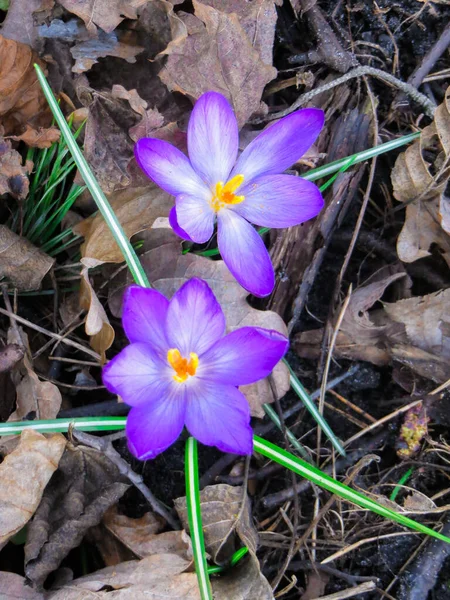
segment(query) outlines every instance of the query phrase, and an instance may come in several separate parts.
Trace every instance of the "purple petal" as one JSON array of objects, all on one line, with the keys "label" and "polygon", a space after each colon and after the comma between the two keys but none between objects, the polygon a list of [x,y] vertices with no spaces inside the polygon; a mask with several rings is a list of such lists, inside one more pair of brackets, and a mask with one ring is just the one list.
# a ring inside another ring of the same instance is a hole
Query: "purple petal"
[{"label": "purple petal", "polygon": [[142,461],[153,458],[174,443],[183,429],[186,411],[185,388],[176,383],[171,394],[156,398],[153,402],[132,408],[127,418],[126,427],[129,448],[133,455]]},{"label": "purple petal", "polygon": [[189,195],[183,194],[176,197],[176,212],[178,223],[181,229],[187,233],[194,242],[199,243],[204,243],[210,239],[214,231],[215,212],[209,203],[203,199]]},{"label": "purple petal", "polygon": [[173,206],[169,213],[169,223],[176,235],[187,241],[192,241],[188,234],[179,226],[176,209],[176,206]]},{"label": "purple petal", "polygon": [[245,455],[251,454],[253,446],[253,434],[250,424],[250,412],[248,402],[240,391],[234,387],[227,385],[217,385],[210,382],[197,380],[194,385],[187,387],[186,397],[187,399],[186,426],[191,434],[203,444],[217,447],[224,452],[228,452]]},{"label": "purple petal", "polygon": [[167,142],[162,140],[151,138],[142,138],[135,145],[134,149],[137,162],[146,175],[154,181],[157,185],[170,194],[176,196],[182,193],[187,193],[206,198],[211,196],[210,192],[199,176],[194,170],[186,156],[174,146]]},{"label": "purple petal", "polygon": [[124,303],[122,321],[125,332],[131,343],[141,342],[148,344],[163,354],[169,349],[165,334],[165,323],[169,302],[165,296],[156,290],[144,288],[139,286],[133,285],[126,290],[124,297]]},{"label": "purple petal", "polygon": [[249,221],[257,225],[275,228],[282,228],[297,225],[314,217],[320,212],[324,204],[322,196],[317,186],[313,183],[299,177],[288,175],[270,175],[258,177],[238,192],[246,197],[242,203],[234,205],[232,209]]},{"label": "purple petal", "polygon": [[198,377],[222,384],[237,386],[250,384],[268,376],[287,351],[290,342],[285,336],[276,331],[250,327],[245,327],[234,331],[220,340],[202,356],[197,373]]},{"label": "purple petal", "polygon": [[225,333],[225,318],[221,308],[213,293],[205,281],[195,278],[186,282],[175,294],[170,302],[166,323],[166,334],[171,347],[178,349],[183,357],[188,357],[190,352],[194,352],[199,356],[211,347]]},{"label": "purple petal", "polygon": [[103,368],[102,376],[104,384],[109,391],[119,395],[128,405],[137,406],[151,402],[168,394],[170,389],[175,383],[172,376],[173,372],[167,361],[162,358],[150,345],[141,343],[134,343],[126,347]]},{"label": "purple petal", "polygon": [[248,222],[231,209],[221,209],[218,213],[218,244],[220,253],[227,267],[236,279],[243,287],[256,296],[263,297],[268,295],[272,292],[274,285],[274,273],[271,260],[263,241],[257,232]]},{"label": "purple petal", "polygon": [[217,92],[207,92],[200,97],[195,105],[190,118],[188,128],[188,150],[191,163],[196,171],[209,186],[213,187],[219,181],[226,182],[230,172],[237,158],[239,140],[238,127],[235,115],[226,98]]},{"label": "purple petal", "polygon": [[294,164],[309,148],[315,141],[324,123],[324,114],[322,110],[313,108],[308,108],[300,110],[289,115],[265,129],[248,145],[239,158],[237,163],[232,172],[231,177],[240,174],[244,175],[244,183],[247,184],[252,180],[260,175],[267,175],[281,173]]}]

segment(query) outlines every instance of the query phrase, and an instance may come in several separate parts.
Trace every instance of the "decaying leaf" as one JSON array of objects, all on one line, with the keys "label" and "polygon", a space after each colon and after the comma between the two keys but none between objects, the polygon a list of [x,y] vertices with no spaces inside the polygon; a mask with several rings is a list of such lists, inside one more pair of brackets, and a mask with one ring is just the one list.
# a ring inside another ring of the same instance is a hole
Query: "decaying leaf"
[{"label": "decaying leaf", "polygon": [[260,110],[261,97],[265,85],[276,77],[276,69],[262,61],[259,54],[252,45],[236,14],[228,14],[194,0],[195,15],[184,14],[182,18],[188,30],[188,37],[182,42],[170,43],[165,52],[168,56],[168,61],[159,76],[169,89],[186,94],[195,99],[205,92],[211,90],[219,92],[226,96],[232,104],[240,126],[244,125],[252,114]]},{"label": "decaying leaf", "polygon": [[54,259],[49,256],[37,248],[26,239],[15,234],[4,225],[0,225],[0,275],[8,278],[15,287],[21,291],[30,291],[39,289],[42,280],[54,264]]},{"label": "decaying leaf", "polygon": [[132,109],[141,116],[141,121],[136,125],[130,129],[129,133],[133,140],[136,141],[143,137],[151,137],[154,133],[154,132],[162,127],[165,118],[159,113],[157,109],[148,109],[148,103],[140,97],[135,89],[129,91],[120,85],[114,85],[112,89],[112,95],[116,98],[120,98],[128,101]]},{"label": "decaying leaf", "polygon": [[29,182],[28,175],[34,166],[31,162],[27,162],[26,165],[22,165],[22,157],[17,151],[12,149],[11,142],[0,137],[0,195],[8,193],[17,200],[21,201],[27,197],[29,189]]},{"label": "decaying leaf", "polygon": [[80,299],[80,307],[87,311],[85,323],[85,328],[86,334],[90,336],[90,343],[93,349],[101,355],[104,362],[106,350],[112,345],[115,335],[114,328],[110,325],[108,317],[89,280],[89,269],[100,265],[104,262],[91,258],[82,258],[81,261],[83,265],[81,272]]},{"label": "decaying leaf", "polygon": [[2,571],[0,574],[0,586],[1,594],[0,596],[2,600],[44,600],[44,595],[28,585],[25,578],[15,573]]},{"label": "decaying leaf", "polygon": [[68,588],[50,594],[47,600],[92,600],[93,596],[98,599],[131,600],[143,599],[148,600],[200,600],[200,594],[195,573],[185,571],[190,567],[190,562],[174,554],[151,555],[139,561],[128,561],[112,567],[108,567],[73,581]]},{"label": "decaying leaf", "polygon": [[131,551],[140,558],[147,556],[158,554],[175,554],[187,560],[192,560],[192,551],[191,540],[184,530],[159,533],[165,527],[165,521],[153,513],[149,512],[139,519],[133,519],[124,515],[118,514],[116,508],[112,507],[105,515],[103,522],[107,529],[111,532]]},{"label": "decaying leaf", "polygon": [[37,15],[40,19],[45,18],[49,15],[54,4],[54,0],[13,0],[10,5],[4,21],[1,28],[3,36],[9,39],[29,45],[35,49],[38,41],[38,29],[35,22]]},{"label": "decaying leaf", "polygon": [[[386,287],[405,274],[399,273],[385,276],[381,275],[377,281],[358,288],[352,295],[340,327],[333,356],[355,360],[365,360],[381,366],[394,361],[403,364],[422,376],[440,383],[450,378],[450,329],[448,311],[448,305],[450,298],[450,290],[443,290],[426,296],[409,298],[392,303],[383,303],[383,309],[368,310],[375,302],[380,299]],[[311,358],[319,356],[323,334],[323,329],[299,333],[293,340],[298,355]]]},{"label": "decaying leaf", "polygon": [[109,33],[99,30],[98,37],[81,42],[71,48],[71,53],[76,62],[71,71],[77,73],[82,73],[89,70],[93,65],[97,63],[99,58],[110,56],[121,58],[130,63],[136,62],[136,56],[142,52],[145,48],[121,42],[117,33],[113,31]]},{"label": "decaying leaf", "polygon": [[[161,245],[141,255],[141,261],[152,285],[168,297],[172,296],[177,289],[190,278],[197,277],[204,279],[212,289],[225,313],[228,332],[246,326],[253,326],[276,330],[287,336],[286,326],[278,314],[271,311],[260,311],[253,308],[246,301],[248,293],[238,284],[222,261],[213,261],[190,253],[182,255],[180,251],[180,244],[175,241]],[[265,379],[249,386],[242,386],[242,390],[248,399],[253,416],[264,417],[264,412],[261,404],[274,402],[274,398],[269,381]],[[123,274],[121,279],[117,278],[112,282],[109,300],[110,309],[115,316],[121,316],[121,297],[126,286],[132,282],[129,275]],[[272,375],[272,383],[279,399],[290,389],[289,373],[284,363],[278,363]]]},{"label": "decaying leaf", "polygon": [[57,467],[66,445],[66,440],[61,433],[46,437],[32,430],[25,430],[21,435],[19,444],[16,449],[6,456],[0,467],[0,548],[28,522],[36,510],[41,500],[44,489]]},{"label": "decaying leaf", "polygon": [[[248,547],[251,553],[255,554],[258,542],[258,535],[252,521],[250,506],[250,501],[247,494],[242,487],[235,487],[224,484],[218,484],[205,487],[200,493],[200,499],[206,550],[211,556],[213,561],[218,564],[226,564],[236,549],[237,535],[242,544]],[[185,528],[189,528],[187,517],[186,500],[184,497],[175,500],[175,507]]]},{"label": "decaying leaf", "polygon": [[261,573],[258,559],[252,554],[244,560],[242,560],[227,573],[216,579],[212,579],[212,586],[215,600],[273,600],[274,597],[272,589],[268,581]]},{"label": "decaying leaf", "polygon": [[74,447],[70,443],[60,461],[58,470],[46,488],[37,512],[29,526],[25,554],[25,575],[39,587],[50,573],[55,570],[71,549],[79,545],[87,530],[100,522],[103,515],[112,505],[116,503],[128,488],[129,484],[123,483],[117,467],[102,453],[94,449],[83,446]]},{"label": "decaying leaf", "polygon": [[263,62],[271,66],[273,62],[273,47],[277,17],[275,5],[282,6],[282,0],[201,0],[202,4],[209,6],[217,10],[227,13],[234,13],[239,17],[239,21],[246,34],[253,46],[259,53]]},{"label": "decaying leaf", "polygon": [[0,373],[4,373],[9,371],[23,358],[24,354],[24,348],[16,343],[11,343],[1,348],[0,353]]},{"label": "decaying leaf", "polygon": [[9,136],[15,141],[23,141],[28,147],[48,148],[55,142],[59,141],[60,135],[59,129],[53,126],[46,128],[41,128],[35,129],[27,123],[25,126],[25,131],[19,135]]},{"label": "decaying leaf", "polygon": [[[409,203],[406,207],[405,223],[397,241],[397,251],[400,259],[405,262],[412,262],[428,255],[431,244],[435,243],[440,247],[447,262],[450,266],[450,200],[444,194],[450,175],[450,88],[448,88],[443,103],[436,109],[433,123],[424,128],[419,139],[398,157],[391,175],[395,198],[404,203]],[[433,155],[432,163],[428,162]]]},{"label": "decaying leaf", "polygon": [[51,122],[51,113],[38,81],[33,65],[37,63],[44,69],[44,64],[30,46],[8,39],[0,35],[0,118],[5,135],[21,135],[26,126],[36,129],[49,126]]},{"label": "decaying leaf", "polygon": [[132,19],[137,19],[137,9],[141,6],[145,4],[148,0],[59,0],[59,3],[70,12],[75,14],[83,20],[87,28],[91,33],[95,33],[98,26],[106,32],[112,32],[125,18]]},{"label": "decaying leaf", "polygon": [[410,458],[419,451],[423,438],[427,435],[429,419],[423,403],[413,407],[405,414],[403,422],[400,429],[400,434],[396,445],[397,449],[397,453],[401,458],[406,459]]},{"label": "decaying leaf", "polygon": [[[152,184],[144,188],[129,188],[115,192],[109,200],[113,209],[127,236],[130,237],[137,233],[150,228],[159,217],[167,217],[173,204],[173,199],[165,192]],[[79,223],[73,230],[78,234],[84,236],[85,240],[81,248],[82,256],[103,262],[123,263],[123,256],[109,228],[101,214],[97,214]]]}]

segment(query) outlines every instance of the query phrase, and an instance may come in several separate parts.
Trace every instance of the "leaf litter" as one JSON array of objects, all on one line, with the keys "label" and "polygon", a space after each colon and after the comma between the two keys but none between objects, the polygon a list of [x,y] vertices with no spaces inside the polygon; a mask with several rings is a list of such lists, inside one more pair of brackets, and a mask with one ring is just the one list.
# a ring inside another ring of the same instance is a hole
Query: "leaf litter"
[{"label": "leaf litter", "polygon": [[[6,315],[0,341],[1,413],[5,420],[55,418],[61,409],[85,415],[117,410],[118,403],[101,388],[98,365],[126,344],[119,322],[124,287],[130,283],[119,249],[86,192],[71,210],[73,230],[80,238],[55,260],[8,226],[10,215],[20,212],[29,192],[30,174],[40,167],[27,161],[27,148],[49,149],[60,138],[32,68],[35,61],[44,68],[66,114],[87,123],[78,142],[132,243],[137,246],[151,284],[170,297],[190,276],[206,278],[224,308],[229,331],[247,325],[287,331],[285,323],[296,313],[289,362],[306,387],[316,388],[330,344],[330,330],[337,328],[331,359],[331,375],[341,375],[351,363],[361,370],[325,399],[325,417],[344,440],[371,422],[419,398],[425,399],[394,421],[399,429],[385,447],[397,451],[397,459],[382,462],[385,480],[395,486],[404,460],[416,459],[426,465],[412,474],[394,509],[432,515],[447,511],[439,496],[446,484],[439,479],[447,451],[446,384],[450,378],[448,305],[449,225],[448,209],[449,95],[444,79],[431,80],[437,107],[433,120],[421,119],[418,105],[390,112],[390,89],[379,82],[373,87],[384,139],[421,128],[421,138],[398,155],[394,168],[381,156],[364,221],[338,296],[331,291],[348,246],[366,179],[362,167],[350,167],[325,194],[327,208],[314,225],[268,233],[265,238],[277,264],[277,285],[273,299],[256,303],[238,286],[218,256],[212,260],[195,254],[208,248],[180,242],[169,229],[167,217],[174,200],[143,177],[133,157],[133,143],[144,136],[167,140],[186,153],[186,127],[193,102],[205,91],[218,90],[230,100],[243,130],[241,150],[273,116],[293,104],[299,96],[335,78],[336,57],[351,54],[341,32],[349,30],[363,64],[379,63],[405,80],[422,61],[450,15],[444,3],[435,3],[416,14],[403,0],[395,7],[382,0],[378,13],[367,7],[273,0],[216,1],[72,0],[11,0],[0,34],[0,276],[8,283],[13,311],[45,331],[76,340],[101,360],[27,330],[29,340],[12,335]],[[4,443],[7,455],[0,467],[0,493],[7,503],[4,514],[21,507],[0,529],[4,545],[27,524],[24,565],[15,565],[16,574],[0,569],[0,589],[5,598],[43,599],[40,587],[53,572],[56,581],[44,596],[61,600],[97,597],[130,598],[199,598],[188,531],[170,530],[100,451],[67,443],[63,435],[46,437],[29,431]],[[245,487],[216,483],[201,490],[207,549],[212,561],[226,565],[235,549],[247,544],[250,555],[212,580],[216,599],[295,598],[344,592],[348,581],[334,574],[312,576],[306,554],[290,563],[292,544],[302,536],[294,528],[311,523],[315,497],[304,489],[299,497],[301,512],[290,502],[279,512],[261,511],[261,500],[293,483],[254,457]],[[330,513],[318,523],[315,551],[319,562],[330,554],[325,543],[337,543],[345,549],[339,565],[345,575],[363,572],[377,577],[386,587],[412,551],[396,542],[395,557],[381,539],[374,550],[354,512]],[[349,139],[365,139],[368,90],[351,79],[337,89],[313,97],[309,105],[327,110],[327,127],[313,154],[317,165],[350,154]],[[187,529],[181,481],[183,466],[177,445],[158,460],[133,466],[156,495],[178,510]],[[88,575],[75,566],[75,577],[58,568],[73,548],[89,539],[106,557],[106,539],[89,535],[99,523],[133,559],[104,568],[88,554]],[[263,404],[280,400],[283,411],[292,405],[287,367],[280,363],[271,378],[242,388],[256,417],[264,417]],[[288,419],[288,426],[309,448],[315,448],[315,425],[306,414]],[[361,472],[357,484],[389,503],[373,472],[369,478]],[[242,484],[242,462],[216,473],[209,483],[230,479]],[[222,458],[201,450],[201,475]],[[284,584],[272,592],[269,582],[286,568]],[[336,32],[311,31],[311,23],[329,23]],[[383,559],[377,568],[367,566],[375,554]],[[447,55],[430,70],[449,67]],[[362,453],[370,446],[366,433],[360,439]],[[354,285],[347,304],[343,302],[349,282]],[[118,447],[126,460],[132,461],[120,441]],[[430,394],[438,383],[445,387],[440,394]],[[396,39],[395,53],[385,39]],[[397,8],[405,21],[395,22]],[[319,456],[329,455],[324,443]],[[441,600],[437,579],[434,594]],[[353,419],[352,406],[361,412]],[[393,207],[390,194],[400,203]]]}]

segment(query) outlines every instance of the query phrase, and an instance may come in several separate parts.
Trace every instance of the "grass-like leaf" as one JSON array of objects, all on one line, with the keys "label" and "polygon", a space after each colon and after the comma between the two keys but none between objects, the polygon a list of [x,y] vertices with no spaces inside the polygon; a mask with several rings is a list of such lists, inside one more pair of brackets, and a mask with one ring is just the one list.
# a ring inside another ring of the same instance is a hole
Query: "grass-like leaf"
[{"label": "grass-like leaf", "polygon": [[66,142],[69,150],[76,164],[83,179],[99,209],[110,229],[121,251],[133,277],[136,283],[144,287],[151,287],[150,283],[134,249],[124,232],[112,208],[92,172],[80,149],[68,124],[39,65],[35,64],[38,79],[57,123]]},{"label": "grass-like leaf", "polygon": [[186,443],[185,460],[186,498],[188,519],[196,568],[196,573],[202,600],[213,600],[211,585],[209,579],[202,525],[199,486],[198,466],[197,441],[190,436]]},{"label": "grass-like leaf", "polygon": [[312,465],[258,436],[254,436],[254,449],[255,451],[285,467],[332,493],[354,504],[395,522],[419,533],[423,533],[440,540],[450,543],[450,538],[447,537],[407,517],[388,508],[366,496],[339,482]]}]

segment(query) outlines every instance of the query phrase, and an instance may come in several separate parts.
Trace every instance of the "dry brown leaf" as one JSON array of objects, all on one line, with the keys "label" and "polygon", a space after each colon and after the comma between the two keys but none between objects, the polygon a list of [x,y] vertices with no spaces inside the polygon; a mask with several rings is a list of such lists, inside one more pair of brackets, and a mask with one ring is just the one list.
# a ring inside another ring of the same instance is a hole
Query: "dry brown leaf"
[{"label": "dry brown leaf", "polygon": [[25,578],[15,573],[9,572],[0,572],[0,589],[1,591],[0,596],[1,600],[44,600],[44,595],[30,587]]},{"label": "dry brown leaf", "polygon": [[60,131],[55,127],[33,129],[29,124],[25,124],[26,129],[22,134],[18,135],[10,136],[10,138],[16,141],[23,141],[28,147],[49,148],[54,143],[58,141],[60,137]]},{"label": "dry brown leaf", "polygon": [[30,520],[41,501],[42,495],[47,484],[57,467],[66,445],[66,440],[63,435],[57,434],[46,437],[30,429],[22,432],[20,442],[16,449],[6,456],[0,467],[0,548]]},{"label": "dry brown leaf", "polygon": [[105,351],[112,345],[115,335],[114,328],[110,325],[108,317],[89,280],[89,269],[103,264],[103,262],[92,258],[82,258],[81,260],[83,267],[81,271],[80,290],[80,307],[87,311],[85,323],[85,333],[90,336],[90,344],[92,348],[102,356],[102,361],[105,362]]},{"label": "dry brown leaf", "polygon": [[[391,174],[395,198],[404,203],[410,203],[406,207],[405,223],[397,241],[397,251],[400,259],[405,262],[412,262],[428,255],[431,244],[435,243],[440,247],[447,262],[450,266],[450,200],[444,194],[450,175],[450,88],[448,88],[443,103],[436,109],[433,123],[424,128],[419,139],[414,142],[406,151],[399,155]],[[431,154],[433,159],[431,164],[429,161]]]},{"label": "dry brown leaf", "polygon": [[0,373],[4,373],[9,371],[23,358],[24,354],[24,348],[17,344],[13,343],[9,343],[0,350]]},{"label": "dry brown leaf", "polygon": [[[248,547],[251,553],[256,554],[258,539],[258,535],[252,520],[250,505],[250,501],[246,492],[242,487],[235,487],[224,484],[218,484],[205,487],[200,493],[200,500],[206,551],[211,555],[213,561],[218,564],[226,564],[236,550],[236,534],[244,546]],[[175,507],[185,528],[189,529],[186,506],[186,497],[175,499]]]},{"label": "dry brown leaf", "polygon": [[70,12],[75,14],[83,20],[88,30],[94,34],[97,30],[97,26],[109,33],[113,31],[125,18],[132,19],[137,19],[137,9],[145,4],[148,0],[59,0],[59,3]]},{"label": "dry brown leaf", "polygon": [[128,561],[112,567],[108,567],[86,576],[73,581],[68,588],[50,594],[47,600],[92,600],[94,592],[95,598],[102,599],[114,598],[114,600],[137,600],[141,598],[147,600],[200,600],[200,594],[195,573],[184,572],[190,567],[190,562],[178,556],[171,554],[149,556],[139,561]]},{"label": "dry brown leaf", "polygon": [[[109,199],[113,209],[128,238],[137,233],[150,228],[159,217],[167,217],[173,204],[172,197],[151,183],[150,185],[144,188],[129,188],[115,192]],[[82,256],[104,262],[120,263],[124,260],[123,255],[102,215],[98,213],[75,226],[74,231],[85,238],[81,251]]]},{"label": "dry brown leaf", "polygon": [[39,289],[42,280],[54,264],[54,259],[49,256],[37,248],[26,239],[15,234],[5,226],[0,225],[0,275],[8,278],[14,286],[21,291],[31,291]]},{"label": "dry brown leaf", "polygon": [[103,523],[110,532],[111,532],[131,551],[140,558],[147,556],[158,554],[175,554],[187,560],[192,560],[192,551],[191,540],[184,530],[159,533],[165,527],[165,521],[153,513],[149,512],[139,519],[133,519],[124,515],[117,514],[117,508],[113,507],[105,515]]},{"label": "dry brown leaf", "polygon": [[6,38],[0,35],[0,118],[5,135],[21,135],[27,125],[34,129],[50,126],[51,120],[51,113],[40,86],[33,66],[35,62],[45,70],[44,64],[29,46]]},{"label": "dry brown leaf", "polygon": [[248,38],[236,14],[227,14],[194,0],[195,16],[186,13],[182,17],[188,31],[188,37],[182,42],[170,43],[165,52],[168,56],[168,61],[160,73],[160,77],[170,90],[180,92],[196,99],[206,91],[213,90],[224,94],[232,104],[240,126],[244,125],[252,114],[260,110],[262,92],[266,84],[276,77],[276,69],[264,63]]},{"label": "dry brown leaf", "polygon": [[273,47],[277,17],[275,5],[282,6],[282,0],[200,0],[202,4],[206,5],[226,13],[234,13],[239,17],[239,21],[246,34],[253,46],[259,53],[263,62],[271,66],[273,62]]},{"label": "dry brown leaf", "polygon": [[128,488],[130,484],[124,483],[117,467],[100,451],[83,446],[68,444],[57,471],[47,487],[34,517],[28,528],[27,541],[25,547],[25,575],[39,587],[50,573],[55,570],[71,549],[79,545],[88,529],[98,524],[107,510],[118,501]]},{"label": "dry brown leaf", "polygon": [[132,109],[141,116],[141,121],[130,129],[129,133],[134,142],[143,137],[154,137],[154,133],[163,126],[164,118],[157,109],[147,109],[148,105],[146,101],[141,98],[135,89],[128,91],[121,85],[114,85],[112,89],[112,96],[123,99],[128,101]]},{"label": "dry brown leaf", "polygon": [[[189,253],[182,256],[179,241],[160,245],[142,255],[141,261],[152,285],[157,289],[170,298],[179,287],[189,279],[195,276],[204,279],[214,292],[225,314],[228,332],[246,326],[252,326],[275,330],[287,335],[285,323],[277,313],[270,311],[260,311],[253,308],[246,301],[248,294],[236,281],[222,261],[214,261]],[[248,399],[253,416],[264,417],[262,404],[274,402],[272,390],[267,378],[249,386],[242,386],[241,389]],[[112,284],[109,301],[111,311],[116,317],[121,315],[121,298],[125,287],[132,282],[128,275],[123,275],[123,279],[120,283],[115,279]],[[273,371],[272,379],[278,398],[283,397],[290,388],[289,371],[281,361]]]},{"label": "dry brown leaf", "polygon": [[241,561],[221,577],[212,579],[212,587],[215,600],[274,600],[273,590],[266,578],[262,575],[258,560],[254,555],[250,555],[246,559]]},{"label": "dry brown leaf", "polygon": [[0,195],[8,193],[18,201],[24,200],[27,197],[29,189],[29,182],[28,175],[31,171],[33,167],[33,163],[29,161],[24,165],[22,165],[22,157],[17,151],[12,149],[11,142],[0,137]]},{"label": "dry brown leaf", "polygon": [[124,59],[129,63],[136,63],[136,56],[142,52],[145,48],[121,42],[116,32],[107,33],[100,30],[97,38],[95,38],[80,42],[73,46],[70,51],[76,62],[71,71],[77,73],[82,73],[89,70],[93,65],[97,63],[99,58],[110,56]]}]

